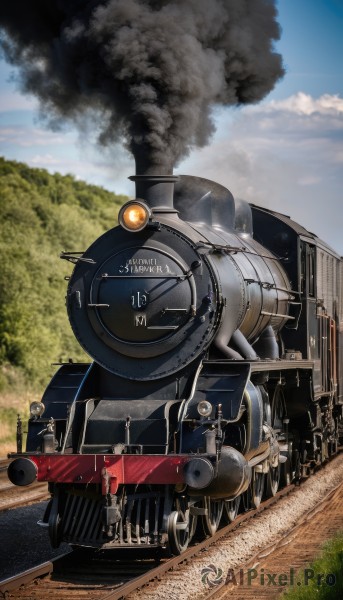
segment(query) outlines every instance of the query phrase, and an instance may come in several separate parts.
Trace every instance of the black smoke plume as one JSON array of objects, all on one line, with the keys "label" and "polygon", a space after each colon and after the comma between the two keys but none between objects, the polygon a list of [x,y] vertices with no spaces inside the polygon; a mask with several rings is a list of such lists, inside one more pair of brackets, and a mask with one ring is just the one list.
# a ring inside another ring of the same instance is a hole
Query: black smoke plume
[{"label": "black smoke plume", "polygon": [[6,60],[19,67],[21,89],[38,97],[42,112],[51,123],[68,118],[79,124],[82,117],[92,114],[100,143],[105,145],[123,139],[135,157],[145,157],[146,163],[174,165],[194,147],[205,145],[215,129],[210,112],[215,104],[236,105],[257,102],[267,94],[283,74],[281,56],[273,51],[273,42],[279,39],[280,30],[276,18],[275,0],[5,0],[0,9],[1,44]]}]

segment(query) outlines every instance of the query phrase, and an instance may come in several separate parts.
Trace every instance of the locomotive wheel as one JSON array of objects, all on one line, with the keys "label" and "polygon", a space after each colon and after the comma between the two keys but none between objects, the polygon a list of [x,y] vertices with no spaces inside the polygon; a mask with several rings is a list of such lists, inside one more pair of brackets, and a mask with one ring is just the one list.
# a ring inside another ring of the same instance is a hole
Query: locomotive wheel
[{"label": "locomotive wheel", "polygon": [[280,465],[280,483],[282,488],[288,485],[297,477],[299,477],[300,471],[300,462],[299,453],[297,449],[296,442],[295,445],[291,439],[288,443],[288,451],[285,455],[288,460]]},{"label": "locomotive wheel", "polygon": [[[287,417],[285,400],[282,387],[278,384],[274,391],[271,410],[271,424],[272,428],[277,435],[279,440],[285,439],[286,434],[284,430],[284,421]],[[266,488],[266,496],[268,497],[275,496],[279,487],[280,483],[282,468],[285,464],[285,469],[290,470],[290,460],[288,456],[286,463],[279,464],[275,467],[271,466],[267,475]]]},{"label": "locomotive wheel", "polygon": [[52,499],[49,517],[49,533],[51,545],[54,548],[58,548],[60,544],[61,540],[61,518],[59,512],[59,491],[57,488]]},{"label": "locomotive wheel", "polygon": [[175,503],[176,510],[171,513],[168,518],[168,524],[167,528],[169,545],[171,553],[175,555],[179,555],[186,550],[195,530],[197,517],[191,515],[189,506],[185,498],[178,498]]},{"label": "locomotive wheel", "polygon": [[266,484],[266,497],[276,496],[275,495],[278,491],[280,480],[280,474],[281,470],[280,467],[280,463],[278,466],[274,467],[270,467],[269,471],[267,475]]},{"label": "locomotive wheel", "polygon": [[206,513],[202,519],[203,527],[205,535],[213,536],[217,530],[219,526],[223,511],[225,502],[221,500],[216,501],[211,499],[209,496],[204,496],[204,508],[206,509]]},{"label": "locomotive wheel", "polygon": [[188,532],[189,528],[189,523],[187,520],[183,520],[182,514],[177,511],[173,511],[170,515],[168,519],[168,539],[171,553],[175,555],[179,555],[187,548],[189,541],[189,536]]},{"label": "locomotive wheel", "polygon": [[243,504],[245,510],[248,510],[256,508],[260,505],[262,498],[265,486],[265,474],[258,472],[254,469],[253,470],[252,477],[250,485],[247,491],[242,495]]},{"label": "locomotive wheel", "polygon": [[264,490],[265,484],[265,474],[254,471],[252,481],[252,487],[251,502],[252,508],[256,508],[260,505],[262,498]]},{"label": "locomotive wheel", "polygon": [[338,431],[338,425],[339,424],[335,423],[335,430],[330,441],[329,442],[329,456],[333,456],[336,454],[337,454],[339,438]]},{"label": "locomotive wheel", "polygon": [[337,452],[338,448],[338,433],[336,432],[334,437],[329,443],[329,455],[330,457],[334,456]]},{"label": "locomotive wheel", "polygon": [[233,522],[235,518],[236,518],[239,511],[241,496],[237,496],[235,499],[228,501],[224,501],[224,506],[223,515],[225,522],[229,523]]},{"label": "locomotive wheel", "polygon": [[322,450],[320,449],[316,451],[315,458],[315,465],[316,467],[320,467],[324,461],[323,458]]},{"label": "locomotive wheel", "polygon": [[292,470],[292,449],[293,445],[291,441],[289,443],[288,451],[286,455],[287,460],[283,463],[281,463],[280,468],[280,483],[281,487],[285,487],[289,485],[296,474]]}]

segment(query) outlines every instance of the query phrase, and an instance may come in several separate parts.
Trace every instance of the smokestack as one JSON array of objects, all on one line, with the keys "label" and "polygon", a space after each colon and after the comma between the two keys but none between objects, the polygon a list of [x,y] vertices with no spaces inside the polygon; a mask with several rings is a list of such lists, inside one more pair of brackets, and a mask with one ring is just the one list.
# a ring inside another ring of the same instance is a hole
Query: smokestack
[{"label": "smokestack", "polygon": [[128,178],[136,183],[136,197],[145,201],[153,211],[155,213],[177,213],[174,207],[173,201],[174,191],[174,184],[178,181],[178,177],[173,175],[166,176],[150,175],[135,175]]},{"label": "smokestack", "polygon": [[174,207],[174,184],[179,180],[178,176],[173,176],[173,168],[168,164],[153,164],[140,153],[135,156],[136,168],[136,175],[129,177],[130,180],[135,182],[136,188],[136,198],[144,200],[155,213],[177,213]]}]

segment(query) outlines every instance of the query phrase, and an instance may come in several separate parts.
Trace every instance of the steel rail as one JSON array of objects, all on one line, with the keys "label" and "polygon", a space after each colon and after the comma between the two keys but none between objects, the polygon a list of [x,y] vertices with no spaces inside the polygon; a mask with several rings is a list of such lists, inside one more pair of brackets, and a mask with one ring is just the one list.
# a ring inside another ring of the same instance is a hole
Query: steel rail
[{"label": "steel rail", "polygon": [[29,569],[19,574],[1,581],[0,582],[0,592],[5,599],[7,593],[16,589],[28,583],[30,583],[37,578],[47,576],[53,572],[53,561],[47,561],[35,567]]}]

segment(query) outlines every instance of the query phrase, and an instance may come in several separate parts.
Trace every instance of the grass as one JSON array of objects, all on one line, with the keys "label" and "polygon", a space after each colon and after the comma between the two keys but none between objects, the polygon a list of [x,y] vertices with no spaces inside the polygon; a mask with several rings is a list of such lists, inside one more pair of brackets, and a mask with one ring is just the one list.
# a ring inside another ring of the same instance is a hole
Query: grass
[{"label": "grass", "polygon": [[38,399],[39,397],[31,392],[22,392],[18,393],[8,392],[0,394],[0,458],[6,457],[7,453],[16,451],[16,437],[17,415],[20,414],[23,422],[23,430],[26,431],[26,424],[29,413],[29,407],[31,402]]},{"label": "grass", "polygon": [[309,567],[299,574],[295,579],[302,584],[294,588],[289,590],[282,596],[283,600],[338,600],[343,598],[343,531],[340,531],[335,537],[329,540],[323,545],[321,554]]}]

